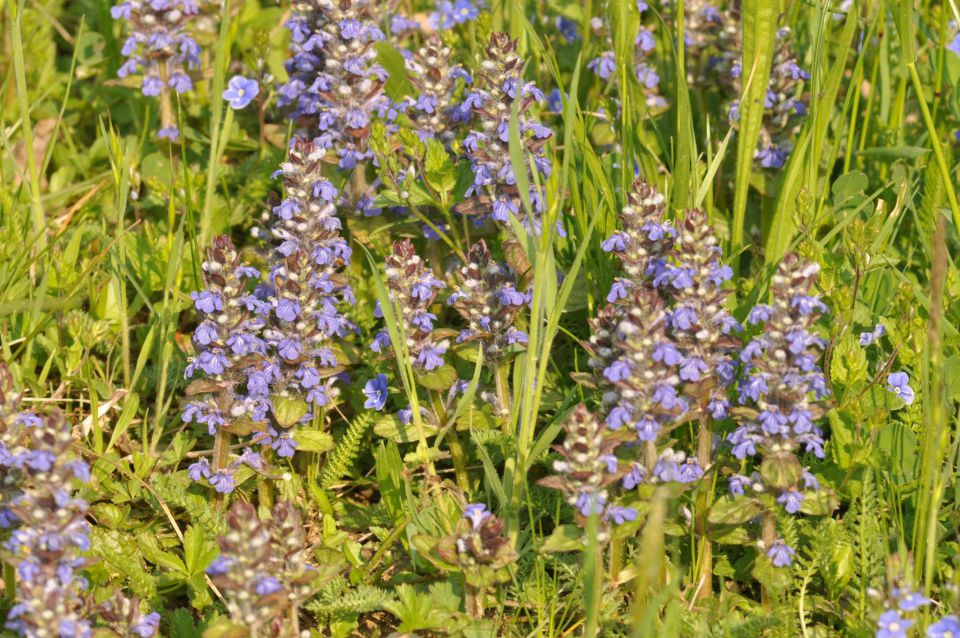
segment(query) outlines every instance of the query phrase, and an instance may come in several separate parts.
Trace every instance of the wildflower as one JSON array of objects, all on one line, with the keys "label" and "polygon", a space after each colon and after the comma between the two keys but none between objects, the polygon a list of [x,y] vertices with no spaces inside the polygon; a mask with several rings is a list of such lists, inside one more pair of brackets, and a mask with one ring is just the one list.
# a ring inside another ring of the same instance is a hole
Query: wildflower
[{"label": "wildflower", "polygon": [[783,567],[791,565],[795,550],[786,544],[782,539],[777,539],[766,552],[775,567]]},{"label": "wildflower", "polygon": [[[331,346],[335,340],[350,334],[355,327],[338,309],[339,304],[353,304],[355,300],[352,290],[340,271],[350,262],[352,251],[340,232],[341,222],[336,213],[337,191],[321,173],[326,150],[315,142],[296,138],[291,146],[287,159],[278,172],[283,180],[286,197],[275,209],[270,234],[275,243],[274,262],[270,275],[272,290],[267,325],[262,332],[269,347],[270,360],[257,370],[266,377],[271,395],[290,396],[304,401],[311,407],[329,404],[337,372],[342,368]],[[294,439],[268,433],[265,443],[275,445],[280,456],[290,456],[295,446]],[[276,422],[284,430],[295,424]],[[309,418],[312,412],[308,411],[302,418]]]},{"label": "wildflower", "polygon": [[73,458],[70,452],[72,440],[70,428],[61,413],[53,412],[42,417],[38,425],[26,428],[18,444],[11,448],[4,445],[0,462],[6,475],[12,470],[20,475],[21,492],[10,501],[9,508],[20,524],[5,543],[9,561],[17,568],[17,603],[8,611],[6,627],[24,636],[89,636],[92,632],[84,613],[82,597],[88,583],[78,571],[85,563],[83,555],[90,548],[89,527],[85,520],[88,509],[86,501],[74,495],[74,481],[89,481],[89,468],[84,462]]},{"label": "wildflower", "polygon": [[181,94],[192,89],[192,82],[185,71],[196,69],[200,63],[200,48],[189,31],[190,23],[199,11],[194,0],[127,0],[111,8],[111,16],[116,20],[126,20],[129,24],[130,30],[120,52],[128,58],[118,71],[118,76],[122,78],[139,72],[143,74],[142,93],[148,96],[157,96],[168,87]]},{"label": "wildflower", "polygon": [[[369,0],[301,0],[293,4],[294,14],[286,24],[291,33],[291,57],[284,63],[290,80],[278,88],[278,106],[287,109],[290,117],[309,124],[308,134],[319,148],[327,149],[342,171],[351,171],[359,164],[373,157],[368,145],[370,121],[379,113],[384,113],[390,104],[382,90],[388,74],[376,61],[377,53],[375,45],[386,38],[373,19],[374,3]],[[363,193],[351,193],[354,198],[362,197]]]},{"label": "wildflower", "polygon": [[877,638],[907,638],[907,632],[914,623],[914,620],[902,618],[898,612],[894,610],[888,610],[879,617],[878,624],[878,629],[874,636]]},{"label": "wildflower", "polygon": [[895,591],[894,593],[897,597],[897,605],[900,610],[906,612],[914,611],[919,608],[930,604],[931,600],[918,592],[913,592],[909,591]]},{"label": "wildflower", "polygon": [[563,426],[566,434],[563,444],[554,446],[562,459],[554,462],[554,474],[538,481],[541,486],[561,490],[566,501],[576,509],[578,520],[582,525],[590,515],[598,515],[600,519],[599,540],[604,541],[609,538],[608,522],[612,520],[616,524],[636,519],[636,511],[631,508],[623,508],[610,501],[608,486],[618,481],[618,462],[614,453],[621,441],[581,403],[575,409]]},{"label": "wildflower", "polygon": [[458,25],[475,20],[479,15],[479,9],[469,0],[454,0],[454,3],[447,0],[443,0],[437,3],[437,10],[431,13],[428,17],[428,22],[432,29],[439,30],[446,30]]},{"label": "wildflower", "polygon": [[457,269],[456,276],[461,284],[448,303],[466,320],[467,326],[457,338],[458,342],[480,341],[484,348],[484,359],[495,364],[505,356],[511,344],[527,342],[526,335],[513,326],[522,309],[530,302],[530,294],[517,290],[517,276],[508,265],[495,262],[484,240],[480,240],[469,249],[467,257],[467,263]]},{"label": "wildflower", "polygon": [[492,515],[487,509],[486,505],[482,503],[473,503],[467,505],[463,511],[463,517],[471,522],[473,530],[477,530],[485,519]]},{"label": "wildflower", "polygon": [[194,381],[187,393],[192,399],[183,406],[182,419],[185,423],[194,422],[204,425],[212,436],[221,428],[244,419],[262,420],[268,408],[267,393],[250,392],[249,379],[251,359],[267,354],[267,344],[259,335],[264,325],[266,308],[249,289],[259,279],[259,273],[242,262],[239,254],[228,236],[214,237],[202,267],[204,289],[190,294],[201,320],[193,334],[193,342],[198,351],[189,361],[184,375],[191,378],[201,371],[208,378]]},{"label": "wildflower", "polygon": [[[473,172],[473,182],[466,192],[471,201],[460,208],[479,215],[478,224],[492,219],[507,226],[512,212],[529,232],[536,234],[541,232],[539,215],[546,209],[542,184],[550,175],[552,167],[544,147],[553,132],[535,120],[529,112],[533,104],[546,98],[533,82],[524,82],[522,78],[525,63],[517,54],[517,42],[502,33],[493,33],[486,49],[486,55],[474,77],[475,82],[462,102],[461,110],[475,128],[464,141],[463,150]],[[510,123],[514,103],[517,103],[520,140],[526,154],[531,155],[531,163],[525,163],[530,202],[535,216],[529,218],[518,191],[509,151]],[[562,227],[558,220],[557,231],[562,234]]]},{"label": "wildflower", "polygon": [[421,140],[433,138],[446,143],[451,142],[462,119],[456,97],[458,90],[473,80],[460,65],[453,63],[453,51],[438,35],[432,35],[404,61],[410,80],[419,93],[416,98],[408,98],[404,111]]},{"label": "wildflower", "polygon": [[231,107],[235,110],[240,110],[246,107],[259,93],[259,87],[255,79],[249,79],[236,75],[229,80],[228,88],[223,91],[222,96],[224,100],[228,101]]},{"label": "wildflower", "polygon": [[[394,312],[406,339],[406,346],[416,368],[430,371],[443,365],[443,357],[449,347],[449,342],[438,338],[433,332],[431,323],[422,320],[433,304],[439,290],[444,288],[445,284],[436,278],[415,252],[413,244],[408,240],[393,243],[393,249],[386,261],[386,282]],[[384,340],[378,335],[375,344]]]},{"label": "wildflower", "polygon": [[271,518],[267,521],[261,520],[252,504],[237,500],[231,507],[226,517],[227,533],[218,538],[220,554],[207,569],[207,573],[224,596],[228,613],[234,622],[240,623],[254,635],[269,635],[281,638],[293,638],[299,635],[291,628],[288,618],[296,615],[298,607],[316,592],[316,572],[309,562],[309,547],[299,511],[289,503],[279,501],[273,508]]},{"label": "wildflower", "polygon": [[907,373],[900,371],[889,374],[887,381],[887,389],[902,399],[907,406],[913,403],[915,396],[914,390],[910,387]]},{"label": "wildflower", "polygon": [[865,347],[871,345],[883,336],[886,330],[884,324],[877,324],[872,331],[861,332],[859,338],[860,345]]},{"label": "wildflower", "polygon": [[[813,333],[813,324],[822,308],[822,302],[810,292],[820,267],[814,264],[805,264],[791,254],[784,258],[773,280],[774,304],[752,318],[766,317],[761,334],[748,343],[741,358],[745,363],[744,374],[739,386],[741,404],[756,403],[756,418],[741,417],[739,427],[727,437],[735,456],[742,458],[760,453],[792,458],[796,450],[801,448],[823,458],[822,430],[813,423],[825,412],[820,400],[828,393],[822,371],[814,364],[825,343]],[[777,489],[788,489],[790,485],[781,485]]]},{"label": "wildflower", "polygon": [[929,626],[926,636],[928,638],[956,638],[960,637],[960,619],[954,615],[943,616],[943,618]]},{"label": "wildflower", "polygon": [[367,382],[363,391],[367,398],[363,406],[369,409],[382,410],[387,400],[387,378],[385,374],[377,374],[374,378]]}]

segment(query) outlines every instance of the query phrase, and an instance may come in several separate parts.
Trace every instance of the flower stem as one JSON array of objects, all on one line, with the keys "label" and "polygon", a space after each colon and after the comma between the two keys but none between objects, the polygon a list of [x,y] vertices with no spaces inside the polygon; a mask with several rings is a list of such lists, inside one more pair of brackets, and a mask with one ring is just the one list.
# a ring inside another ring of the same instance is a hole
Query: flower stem
[{"label": "flower stem", "polygon": [[[696,579],[696,586],[698,590],[697,599],[702,600],[712,597],[712,582],[713,560],[712,547],[708,534],[708,517],[712,492],[710,488],[713,483],[707,480],[701,490],[697,500],[697,511],[696,532],[700,542],[698,566],[698,573]],[[701,412],[700,425],[698,436],[697,459],[701,468],[705,471],[711,463],[712,447],[712,419]]]}]

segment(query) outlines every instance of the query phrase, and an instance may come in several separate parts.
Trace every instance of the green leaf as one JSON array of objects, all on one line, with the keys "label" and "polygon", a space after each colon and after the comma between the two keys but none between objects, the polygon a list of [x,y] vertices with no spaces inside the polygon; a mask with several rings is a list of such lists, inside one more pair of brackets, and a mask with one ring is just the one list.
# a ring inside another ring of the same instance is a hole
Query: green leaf
[{"label": "green leaf", "polygon": [[433,189],[445,196],[449,195],[455,187],[457,182],[456,170],[444,145],[437,140],[430,138],[427,143],[425,162],[425,173],[426,179]]},{"label": "green leaf", "polygon": [[186,530],[184,534],[184,560],[188,574],[192,576],[202,575],[204,571],[212,562],[219,552],[216,544],[212,538],[208,538],[200,527],[191,525]]},{"label": "green leaf", "polygon": [[294,396],[272,395],[271,400],[274,417],[279,425],[284,428],[289,428],[299,423],[301,418],[309,411],[309,406],[305,400],[298,396]]},{"label": "green leaf", "polygon": [[808,515],[819,516],[827,516],[831,514],[838,508],[840,503],[839,499],[834,491],[826,487],[816,491],[807,491],[803,492],[804,499],[801,505],[801,512]]},{"label": "green leaf", "polygon": [[146,560],[169,571],[174,572],[180,576],[186,578],[190,575],[185,565],[181,559],[175,555],[167,551],[161,549],[155,535],[149,531],[145,530],[137,534],[137,541],[143,556]]},{"label": "green leaf", "polygon": [[297,428],[293,435],[297,443],[297,449],[301,451],[322,453],[330,451],[335,447],[333,437],[328,433],[320,430],[301,428]]},{"label": "green leaf", "polygon": [[[395,415],[385,415],[378,420],[374,426],[374,432],[382,437],[398,443],[413,443],[419,441],[418,434],[412,421],[405,424]],[[424,437],[433,437],[437,432],[436,428],[428,422],[423,422]]]},{"label": "green leaf", "polygon": [[718,525],[739,525],[756,517],[761,511],[761,505],[756,499],[744,496],[733,497],[725,495],[713,503],[709,513],[708,519],[711,524]]},{"label": "green leaf", "polygon": [[428,372],[423,372],[416,375],[416,380],[419,385],[430,390],[441,391],[448,390],[458,378],[456,370],[450,364],[446,364],[441,367]]},{"label": "green leaf", "polygon": [[798,483],[802,477],[802,466],[795,454],[787,451],[781,451],[777,453],[772,453],[765,457],[761,464],[760,472],[766,485],[777,490],[785,490],[790,489]]},{"label": "green leaf", "polygon": [[403,97],[415,94],[415,90],[407,74],[404,58],[398,50],[387,41],[381,41],[374,46],[377,51],[377,62],[387,71],[388,79],[384,87],[384,91],[391,100],[400,101]]},{"label": "green leaf", "polygon": [[539,549],[539,553],[551,553],[583,550],[584,546],[583,541],[583,530],[576,525],[568,524],[557,526],[550,535],[545,539]]}]

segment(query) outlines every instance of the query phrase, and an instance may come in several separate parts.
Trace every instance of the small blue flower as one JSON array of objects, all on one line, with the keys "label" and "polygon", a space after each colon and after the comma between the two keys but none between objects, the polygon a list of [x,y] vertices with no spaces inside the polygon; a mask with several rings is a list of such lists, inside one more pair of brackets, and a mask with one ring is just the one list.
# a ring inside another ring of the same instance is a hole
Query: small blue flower
[{"label": "small blue flower", "polygon": [[783,539],[779,539],[766,551],[767,555],[771,560],[774,566],[779,567],[784,567],[792,564],[792,559],[795,554],[795,550],[784,543]]},{"label": "small blue flower", "polygon": [[474,530],[477,530],[482,523],[484,519],[491,515],[484,503],[472,503],[465,506],[462,516],[470,521]]},{"label": "small blue flower", "polygon": [[874,638],[907,638],[907,630],[914,624],[913,620],[902,618],[898,612],[894,610],[889,610],[880,616],[878,623],[878,629]]},{"label": "small blue flower", "polygon": [[954,615],[948,615],[935,623],[928,628],[926,638],[960,638],[960,619]]},{"label": "small blue flower", "polygon": [[930,604],[931,600],[918,592],[905,591],[900,593],[897,603],[900,610],[905,612],[914,611],[919,608]]},{"label": "small blue flower", "polygon": [[859,339],[860,345],[865,347],[871,345],[885,334],[885,326],[882,324],[877,324],[873,331],[864,332],[860,333]]},{"label": "small blue flower", "polygon": [[240,110],[246,107],[259,94],[259,87],[256,80],[250,79],[237,75],[229,81],[227,89],[223,91],[222,96],[224,100],[228,101],[231,107],[235,110]]},{"label": "small blue flower", "polygon": [[366,383],[363,391],[367,398],[363,406],[369,409],[382,410],[386,402],[388,394],[387,382],[387,378],[385,374],[381,373]]},{"label": "small blue flower", "polygon": [[909,378],[907,373],[900,371],[889,375],[887,381],[887,389],[901,398],[905,404],[910,405],[914,400],[915,396],[915,392],[909,385]]}]

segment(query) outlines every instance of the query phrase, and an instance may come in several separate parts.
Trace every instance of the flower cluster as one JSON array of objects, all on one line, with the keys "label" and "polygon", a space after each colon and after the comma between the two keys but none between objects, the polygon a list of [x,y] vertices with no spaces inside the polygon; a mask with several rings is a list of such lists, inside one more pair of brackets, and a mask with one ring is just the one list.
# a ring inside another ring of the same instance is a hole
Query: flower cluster
[{"label": "flower cluster", "polygon": [[461,65],[454,63],[452,49],[444,43],[440,37],[432,35],[418,48],[406,55],[405,64],[411,82],[418,91],[416,98],[408,98],[408,103],[404,111],[421,140],[433,138],[445,143],[451,142],[455,134],[457,125],[463,121],[466,115],[456,101],[456,94],[462,84],[471,84],[472,78]]},{"label": "flower cluster", "polygon": [[[898,587],[894,587],[891,592],[892,596],[885,601],[885,610],[878,619],[875,638],[906,638],[912,635],[911,629],[917,621],[910,616],[928,606],[936,603],[922,593]],[[926,638],[954,638],[960,635],[960,619],[955,615],[946,615],[928,626],[925,634]]]},{"label": "flower cluster", "polygon": [[159,612],[143,613],[139,599],[128,597],[118,590],[113,595],[98,606],[96,610],[99,620],[118,636],[133,638],[152,638],[158,635],[161,617]]},{"label": "flower cluster", "polygon": [[512,345],[528,343],[528,335],[514,326],[517,316],[530,301],[530,293],[517,290],[517,277],[511,268],[494,260],[485,242],[481,240],[471,246],[467,256],[467,263],[459,267],[456,274],[460,286],[448,299],[448,303],[464,318],[468,327],[459,333],[457,343],[477,341],[484,347],[484,360],[494,364],[503,359]]},{"label": "flower cluster", "polygon": [[[809,73],[800,67],[792,50],[791,31],[787,28],[781,28],[777,33],[777,43],[773,58],[770,78],[764,100],[764,115],[755,160],[765,168],[779,169],[785,164],[792,149],[792,139],[807,111],[807,105],[802,95],[798,94],[802,82],[809,79]],[[731,64],[727,78],[735,94],[739,96],[743,70],[738,59]],[[732,124],[737,124],[740,116],[739,100],[730,103],[729,118]]]},{"label": "flower cluster", "polygon": [[621,230],[614,233],[602,243],[602,249],[615,255],[621,263],[623,276],[616,278],[607,297],[608,302],[615,303],[627,298],[629,291],[639,288],[649,288],[653,278],[659,276],[664,267],[667,255],[674,245],[677,235],[676,229],[664,219],[666,208],[664,195],[643,179],[636,179],[628,195],[628,204],[622,210],[620,216]]},{"label": "flower cluster", "polygon": [[739,8],[731,5],[724,10],[709,0],[686,0],[684,7],[684,40],[687,57],[688,79],[691,85],[700,85],[716,79],[718,73],[729,72],[731,66],[740,59],[740,21]]},{"label": "flower cluster", "polygon": [[15,446],[0,445],[0,463],[6,476],[11,472],[20,473],[22,482],[21,491],[8,505],[19,524],[4,545],[4,560],[15,566],[18,578],[17,602],[7,614],[7,627],[25,636],[87,637],[92,634],[89,621],[85,619],[82,595],[88,584],[79,571],[85,562],[82,554],[90,548],[89,529],[85,519],[89,504],[74,494],[73,481],[88,481],[90,477],[88,465],[70,454],[72,439],[70,428],[61,412],[52,413],[29,420]]},{"label": "flower cluster", "polygon": [[382,90],[388,73],[376,62],[377,52],[374,44],[386,38],[373,19],[375,4],[369,0],[299,0],[293,3],[294,16],[285,24],[292,34],[292,57],[285,63],[290,80],[279,88],[278,106],[289,107],[293,118],[300,118],[319,147],[332,150],[341,170],[353,170],[358,163],[373,157],[367,143],[372,118],[390,105]]},{"label": "flower cluster", "polygon": [[672,303],[669,314],[670,334],[680,356],[677,361],[679,378],[685,383],[685,393],[691,398],[691,407],[700,418],[708,414],[715,419],[725,418],[729,407],[726,388],[733,382],[735,365],[732,356],[741,343],[733,334],[742,328],[724,307],[731,290],[722,287],[733,275],[732,269],[721,262],[722,252],[705,213],[697,209],[687,210],[684,219],[677,227],[678,233],[671,260],[664,263],[651,281]]},{"label": "flower cluster", "polygon": [[[352,250],[341,234],[341,221],[336,215],[337,190],[321,174],[326,149],[316,142],[297,138],[293,143],[286,160],[278,172],[282,176],[286,197],[273,209],[274,217],[271,236],[275,244],[275,255],[270,277],[272,291],[270,295],[268,321],[263,333],[271,354],[268,362],[250,375],[250,382],[260,393],[269,390],[273,408],[274,423],[267,428],[267,441],[280,456],[292,456],[296,445],[288,429],[299,421],[311,418],[311,407],[329,404],[335,375],[342,370],[332,346],[334,342],[352,332],[355,326],[338,310],[338,303],[355,304],[353,292],[341,271],[350,261]],[[278,410],[277,401],[306,403],[306,411],[301,407],[292,418]]]},{"label": "flower cluster", "polygon": [[[266,421],[270,406],[269,394],[250,381],[251,373],[267,354],[268,345],[261,335],[269,307],[260,291],[253,288],[260,272],[243,262],[229,237],[219,235],[212,242],[202,267],[205,288],[190,294],[201,320],[194,332],[192,340],[198,353],[189,360],[184,376],[191,378],[202,372],[205,377],[192,382],[185,393],[193,398],[185,404],[181,415],[184,422],[201,424],[212,437],[222,431],[242,430],[246,424]],[[228,467],[216,459],[213,469],[205,458],[191,466],[190,475],[196,480],[205,479],[220,492],[231,492],[235,484],[233,474],[238,465],[250,461],[256,465],[252,456],[245,455]]]},{"label": "flower cluster", "polygon": [[[38,427],[42,424],[41,418],[31,412],[21,411],[22,394],[16,391],[13,377],[5,364],[0,363],[0,454],[0,465],[9,470],[13,467],[6,464],[5,459],[11,450],[19,448],[22,440],[27,434],[26,429]],[[16,523],[17,517],[8,506],[19,494],[22,481],[22,473],[17,471],[3,471],[0,486],[0,529],[9,529]]]},{"label": "flower cluster", "polygon": [[[660,78],[656,69],[651,62],[656,43],[653,33],[641,21],[634,41],[633,72],[644,93],[647,108],[663,108],[667,103],[659,93]],[[604,38],[608,49],[588,62],[587,68],[596,74],[600,79],[616,81],[616,58],[609,26],[603,18],[594,18],[591,22],[591,27],[597,38]],[[649,7],[643,0],[638,0],[637,7],[641,19]]]},{"label": "flower cluster", "polygon": [[476,4],[470,0],[442,0],[435,3],[437,9],[428,15],[428,23],[432,29],[440,31],[450,29],[462,24],[476,20],[479,15],[480,10]]},{"label": "flower cluster", "polygon": [[739,355],[745,369],[737,388],[740,407],[735,410],[739,426],[727,438],[735,458],[744,459],[759,454],[763,457],[761,472],[765,484],[779,493],[778,501],[791,513],[799,511],[803,498],[800,485],[817,489],[816,480],[803,469],[796,455],[801,449],[823,459],[823,431],[815,424],[825,411],[822,401],[829,393],[824,375],[817,362],[826,342],[814,333],[814,322],[827,309],[813,290],[819,267],[788,253],[784,258],[772,280],[772,305],[759,304],[750,311],[747,322],[752,325],[762,324],[762,331],[747,343]]},{"label": "flower cluster", "polygon": [[[190,22],[198,12],[197,4],[192,0],[127,0],[111,8],[111,15],[115,20],[124,19],[129,23],[130,32],[120,51],[127,59],[118,71],[118,76],[122,78],[139,73],[143,74],[141,93],[147,96],[158,96],[170,89],[180,94],[193,89],[193,82],[187,71],[197,68],[200,63],[200,48],[189,31]],[[164,127],[157,135],[175,141],[179,138],[179,130],[169,121],[164,121]]]},{"label": "flower cluster", "polygon": [[624,480],[625,487],[631,489],[651,476],[658,480],[688,483],[698,480],[703,473],[696,460],[670,448],[660,450],[658,445],[688,410],[688,401],[680,395],[681,383],[678,366],[684,358],[667,334],[668,313],[662,298],[651,288],[637,288],[622,305],[611,305],[604,308],[592,323],[593,330],[590,365],[596,372],[598,384],[605,389],[601,406],[607,427],[615,431],[625,426],[634,430],[636,438],[644,445],[644,463],[632,465]]},{"label": "flower cluster", "polygon": [[[440,289],[446,285],[435,276],[417,254],[409,239],[393,243],[392,251],[386,260],[386,282],[392,307],[400,333],[405,339],[404,349],[416,369],[431,371],[443,366],[445,354],[449,347],[449,341],[438,338],[433,332],[436,315],[430,311]],[[389,331],[385,328],[375,336],[371,349],[379,353],[387,353],[391,344]],[[378,300],[375,315],[382,318],[383,313]]]},{"label": "flower cluster", "polygon": [[621,476],[618,459],[614,452],[621,442],[621,438],[592,414],[585,405],[579,404],[564,424],[565,438],[563,444],[553,447],[562,457],[553,463],[556,474],[539,480],[541,486],[560,490],[568,503],[575,508],[578,520],[582,523],[591,515],[598,515],[600,520],[600,541],[609,539],[609,523],[620,524],[637,519],[637,511],[630,507],[623,507],[612,502],[608,487],[619,480]]},{"label": "flower cluster", "polygon": [[[515,215],[529,232],[539,233],[541,229],[540,215],[546,209],[542,184],[552,171],[551,163],[545,152],[545,145],[553,134],[552,130],[532,117],[529,110],[536,102],[544,100],[544,95],[533,82],[524,82],[522,78],[525,62],[517,55],[517,42],[502,33],[493,33],[486,54],[474,76],[474,85],[467,93],[461,107],[464,113],[471,113],[475,127],[462,141],[463,154],[469,161],[474,177],[472,185],[467,189],[467,196],[472,198],[470,209],[479,215],[478,224],[491,220],[509,226],[510,213]],[[518,125],[521,143],[536,172],[536,177],[526,164],[530,203],[536,215],[530,220],[524,212],[509,151],[510,121],[515,102],[518,113]],[[558,232],[562,232],[562,226],[557,221]]]},{"label": "flower cluster", "polygon": [[315,590],[316,571],[308,562],[308,545],[299,510],[287,502],[279,502],[273,507],[271,520],[261,521],[253,504],[236,501],[226,516],[227,532],[218,538],[220,554],[207,569],[207,573],[223,594],[231,620],[247,629],[251,636],[271,636],[283,638],[299,637],[295,620],[298,608]]}]

